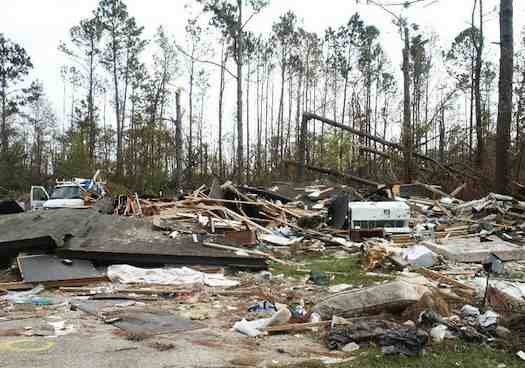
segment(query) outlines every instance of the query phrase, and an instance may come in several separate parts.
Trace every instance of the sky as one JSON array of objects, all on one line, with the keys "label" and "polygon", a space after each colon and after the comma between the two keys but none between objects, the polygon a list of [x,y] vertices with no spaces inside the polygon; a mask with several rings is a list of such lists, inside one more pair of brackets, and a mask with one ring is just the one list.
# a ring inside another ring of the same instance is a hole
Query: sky
[{"label": "sky", "polygon": [[[63,89],[60,76],[60,67],[68,61],[57,49],[58,43],[67,39],[69,29],[81,19],[90,15],[97,5],[98,0],[0,0],[2,7],[0,14],[0,31],[9,38],[23,46],[31,57],[35,67],[30,78],[42,80],[48,97],[60,117],[61,117]],[[338,27],[346,22],[357,10],[368,24],[373,24],[381,31],[381,42],[394,68],[398,70],[401,63],[401,42],[397,29],[392,23],[392,16],[377,7],[366,4],[366,0],[324,0],[320,1],[306,0],[270,0],[270,5],[250,21],[249,28],[256,32],[270,33],[273,21],[288,10],[295,12],[306,30],[321,33],[329,26]],[[412,23],[417,23],[426,31],[438,33],[440,45],[447,48],[458,33],[469,26],[472,9],[473,0],[428,0],[425,4],[405,9],[398,7],[390,7],[394,12],[402,14]],[[136,17],[139,23],[145,27],[145,37],[151,37],[159,25],[163,25],[167,31],[174,35],[181,45],[184,41],[184,27],[188,14],[184,7],[190,0],[126,0],[130,14]],[[493,42],[499,42],[498,0],[484,0],[484,11],[486,20],[484,24],[487,43],[490,48],[489,53],[497,62],[498,48]],[[520,32],[524,26],[525,0],[514,0],[515,43],[519,42]],[[216,89],[212,78],[211,83],[213,90],[209,93],[212,99]],[[385,3],[395,3],[401,0],[381,0]],[[178,82],[184,85],[184,79]]]}]

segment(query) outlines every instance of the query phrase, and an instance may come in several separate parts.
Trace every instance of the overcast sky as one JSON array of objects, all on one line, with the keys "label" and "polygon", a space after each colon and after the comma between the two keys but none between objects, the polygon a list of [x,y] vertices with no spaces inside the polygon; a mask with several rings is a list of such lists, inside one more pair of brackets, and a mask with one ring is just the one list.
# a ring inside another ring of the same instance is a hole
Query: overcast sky
[{"label": "overcast sky", "polygon": [[[67,39],[69,27],[78,23],[80,19],[89,15],[96,7],[98,0],[0,0],[2,4],[0,15],[1,33],[24,46],[31,57],[35,67],[31,77],[43,81],[45,89],[59,116],[62,103],[62,86],[60,76],[60,68],[66,61],[64,57],[57,49],[59,42]],[[329,26],[336,27],[347,22],[350,16],[358,11],[367,23],[376,25],[381,32],[383,46],[395,68],[399,69],[401,56],[399,35],[390,15],[377,7],[365,5],[366,0],[361,0],[359,5],[355,0],[271,0],[270,6],[251,22],[250,29],[260,32],[270,32],[272,23],[282,14],[288,10],[292,10],[297,14],[305,29],[321,33]],[[469,25],[473,0],[440,0],[433,2],[429,0],[430,6],[419,6],[406,10],[396,7],[390,9],[401,12],[413,23],[418,23],[425,30],[438,32],[440,39],[440,44],[447,47],[456,35]],[[184,26],[187,16],[184,6],[188,0],[126,0],[130,13],[138,19],[138,23],[144,26],[147,38],[152,36],[158,26],[162,25],[182,43],[184,39]],[[488,43],[499,41],[498,6],[500,0],[484,0],[484,6],[486,15],[485,30]],[[514,0],[514,18],[516,34],[515,43],[520,42],[519,33],[524,24],[525,0]],[[497,61],[497,46],[491,44],[491,53]]]}]

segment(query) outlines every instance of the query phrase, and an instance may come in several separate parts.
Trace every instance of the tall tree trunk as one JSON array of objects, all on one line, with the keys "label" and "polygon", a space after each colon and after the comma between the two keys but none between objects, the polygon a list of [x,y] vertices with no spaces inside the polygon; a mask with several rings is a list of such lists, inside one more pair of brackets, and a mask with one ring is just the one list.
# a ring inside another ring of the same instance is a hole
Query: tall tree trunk
[{"label": "tall tree trunk", "polygon": [[192,55],[190,69],[190,77],[189,100],[189,126],[188,149],[188,165],[187,169],[188,181],[191,185],[193,174],[193,125],[194,121],[193,116],[193,100],[194,78],[194,70],[195,64],[194,60],[195,46],[193,46],[192,51]]},{"label": "tall tree trunk", "polygon": [[[90,165],[94,165],[95,153],[95,138],[96,140],[95,132],[94,109],[93,93],[94,85],[94,51],[95,45],[93,35],[90,39],[90,46],[89,69],[89,75],[88,108],[89,134],[89,155]],[[93,169],[93,167],[90,168]]]},{"label": "tall tree trunk", "polygon": [[293,77],[290,73],[290,78],[288,78],[288,113],[287,134],[285,143],[286,153],[288,158],[289,158],[291,154],[290,150],[291,136],[291,125],[292,115],[293,93]]},{"label": "tall tree trunk", "polygon": [[203,123],[204,109],[204,105],[205,93],[202,93],[201,98],[201,102],[199,118],[199,157],[200,177],[202,178],[204,174],[204,155],[203,134]]},{"label": "tall tree trunk", "polygon": [[128,89],[129,85],[130,73],[130,53],[129,46],[126,53],[126,64],[124,80],[124,87],[122,100],[121,115],[121,130],[122,136],[124,133],[124,125],[126,114],[126,108]]},{"label": "tall tree trunk", "polygon": [[222,134],[223,112],[223,101],[225,85],[225,69],[227,58],[227,53],[225,57],[224,46],[224,41],[221,48],[221,67],[220,78],[219,101],[219,114],[218,118],[219,122],[218,140],[218,144],[219,172],[220,178],[224,177],[223,149],[222,140]]},{"label": "tall tree trunk", "polygon": [[403,68],[404,94],[403,125],[403,129],[402,133],[403,137],[404,179],[406,183],[410,183],[412,180],[412,134],[411,130],[410,91],[410,73],[409,66],[410,62],[409,55],[410,46],[409,31],[407,26],[404,26],[404,38],[403,61]]},{"label": "tall tree trunk", "polygon": [[[323,111],[322,115],[326,117],[327,108],[328,88],[329,76],[329,72],[328,67],[326,67],[324,76],[325,78],[324,82],[323,95],[323,106],[322,111]],[[321,129],[321,135],[320,139],[321,143],[320,150],[320,162],[324,157],[324,142],[325,124],[326,123],[322,122]]]},{"label": "tall tree trunk", "polygon": [[518,95],[518,101],[516,113],[516,144],[519,144],[518,156],[518,162],[516,166],[515,176],[517,181],[520,182],[521,178],[521,171],[525,154],[525,140],[521,132],[525,111],[525,68],[522,67],[521,74],[521,78],[519,87],[517,91]]},{"label": "tall tree trunk", "polygon": [[257,112],[256,116],[257,130],[257,139],[256,162],[256,170],[257,176],[261,177],[261,151],[262,137],[261,139],[262,131],[262,107],[263,89],[263,85],[260,76],[260,61],[258,56],[257,60],[256,73],[257,71],[256,84],[256,108]]},{"label": "tall tree trunk", "polygon": [[116,168],[116,175],[118,179],[121,179],[123,174],[123,168],[122,145],[123,140],[122,133],[121,116],[120,107],[119,92],[118,83],[117,60],[116,61],[117,55],[116,45],[114,43],[113,52],[113,72],[114,88],[115,108],[117,128],[117,148],[116,161],[117,159]]},{"label": "tall tree trunk", "polygon": [[[302,85],[302,73],[299,73],[298,78],[298,84],[296,96],[296,127],[295,132],[296,142],[298,142],[300,133],[300,127],[301,111],[301,107]],[[305,88],[306,90],[306,85]]]},{"label": "tall tree trunk", "polygon": [[442,164],[445,160],[445,109],[444,104],[442,104],[441,111],[441,118],[439,122],[439,160]]},{"label": "tall tree trunk", "polygon": [[475,76],[474,84],[475,96],[476,118],[476,136],[477,140],[476,161],[478,168],[483,168],[483,160],[484,142],[482,121],[481,100],[481,80],[482,56],[484,43],[483,36],[483,0],[479,0],[480,10],[479,8],[480,32],[479,40],[476,41],[476,51]]},{"label": "tall tree trunk", "polygon": [[2,147],[2,159],[5,159],[5,155],[7,154],[8,146],[8,141],[7,118],[7,84],[6,77],[3,77],[2,84],[1,89],[2,87],[2,114],[1,119],[0,136]]},{"label": "tall tree trunk", "polygon": [[237,72],[237,144],[237,166],[238,177],[237,179],[239,183],[243,182],[243,122],[242,118],[243,112],[242,105],[243,107],[242,94],[242,82],[243,52],[242,27],[242,0],[237,0],[238,11],[237,26],[236,54]]},{"label": "tall tree trunk", "polygon": [[176,173],[176,184],[179,190],[181,189],[182,183],[182,144],[183,146],[182,137],[182,116],[180,102],[180,90],[176,90],[176,114],[175,137]]},{"label": "tall tree trunk", "polygon": [[[343,102],[341,116],[341,124],[344,124],[346,109],[347,92],[349,71],[347,69],[346,71],[344,80],[343,97]],[[345,132],[341,130],[339,138],[339,144],[338,150],[339,155],[338,166],[339,170],[342,170],[343,158],[343,145],[345,134]],[[348,59],[349,61],[350,52],[350,48],[349,46],[348,55]]]},{"label": "tall tree trunk", "polygon": [[272,82],[271,103],[270,124],[270,161],[271,159],[270,169],[273,169],[273,165],[275,162],[277,158],[277,152],[274,148],[275,134],[274,129],[275,131],[274,122],[274,100],[275,86],[273,80]]},{"label": "tall tree trunk", "polygon": [[500,193],[510,193],[511,168],[510,161],[510,131],[512,120],[512,106],[513,58],[514,54],[513,39],[513,0],[500,0],[500,60],[499,83],[499,93],[496,146],[496,190]]},{"label": "tall tree trunk", "polygon": [[246,90],[246,145],[246,181],[249,182],[250,178],[250,136],[249,105],[249,95],[250,85],[249,81],[250,75],[250,61],[251,60],[247,59],[247,67]]},{"label": "tall tree trunk", "polygon": [[469,160],[472,161],[473,143],[473,130],[474,108],[474,99],[475,93],[474,80],[475,58],[476,57],[472,56],[471,63],[471,77],[470,100],[470,106],[469,129]]},{"label": "tall tree trunk", "polygon": [[284,51],[282,51],[281,72],[281,86],[279,103],[278,114],[278,125],[277,127],[279,139],[279,143],[280,160],[283,161],[284,135],[283,131],[284,129],[284,99],[285,77],[285,65],[286,61],[284,55]]},{"label": "tall tree trunk", "polygon": [[[269,101],[269,96],[270,96],[269,92],[270,72],[270,68],[268,64],[268,71],[266,77],[266,91],[265,112],[265,131],[264,154],[264,162],[265,174],[269,173],[268,172],[268,144],[269,138],[268,134],[269,130],[268,123]],[[272,91],[272,100],[273,98],[273,89]],[[273,100],[272,103],[273,105]]]}]

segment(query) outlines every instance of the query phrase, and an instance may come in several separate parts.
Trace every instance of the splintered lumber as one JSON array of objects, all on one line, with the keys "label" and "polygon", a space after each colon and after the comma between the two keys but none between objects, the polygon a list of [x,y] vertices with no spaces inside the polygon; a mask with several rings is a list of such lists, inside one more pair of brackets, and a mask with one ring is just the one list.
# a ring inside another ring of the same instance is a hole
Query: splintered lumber
[{"label": "splintered lumber", "polygon": [[[369,186],[376,188],[382,186],[380,183],[367,179],[362,178],[355,176],[339,172],[335,170],[308,165],[304,165],[305,168],[309,170],[330,175],[341,178],[361,184]],[[285,163],[288,164],[297,166],[298,165],[302,165],[299,161],[285,160]]]},{"label": "splintered lumber", "polygon": [[222,290],[218,289],[216,290],[212,290],[209,292],[211,295],[228,296],[250,296],[255,294],[261,292],[261,289],[257,287],[258,288],[253,288],[241,290]]},{"label": "splintered lumber", "polygon": [[21,282],[8,282],[6,283],[0,283],[0,289],[3,290],[13,291],[22,290],[28,290],[34,288],[35,286],[34,284]]},{"label": "splintered lumber", "polygon": [[286,332],[294,332],[307,330],[311,328],[329,326],[333,321],[319,321],[321,322],[302,323],[298,323],[281,325],[271,326],[266,328],[265,331],[269,333]]},{"label": "splintered lumber", "polygon": [[255,250],[251,250],[238,248],[230,246],[208,242],[203,242],[202,244],[209,247],[226,250],[237,252],[237,251],[244,252],[244,253],[258,256],[265,257],[277,263],[279,263],[285,265],[291,265],[291,263],[278,259],[267,253]]},{"label": "splintered lumber", "polygon": [[452,198],[456,197],[459,193],[465,189],[467,185],[466,181],[465,183],[464,183],[452,191],[449,195]]},{"label": "splintered lumber", "polygon": [[258,201],[256,202],[251,201],[231,200],[222,199],[208,198],[191,197],[188,199],[192,199],[195,202],[216,203],[224,203],[239,204],[243,204],[259,206],[266,206],[268,203]]},{"label": "splintered lumber", "polygon": [[259,225],[256,223],[250,220],[246,216],[242,216],[233,211],[229,209],[224,207],[223,210],[226,213],[240,221],[248,224],[253,226],[262,231],[269,234],[274,234],[271,230]]},{"label": "splintered lumber", "polygon": [[474,288],[466,285],[456,280],[441,273],[434,271],[431,270],[427,268],[418,268],[416,271],[431,279],[448,284],[461,289],[470,290],[474,290]]}]

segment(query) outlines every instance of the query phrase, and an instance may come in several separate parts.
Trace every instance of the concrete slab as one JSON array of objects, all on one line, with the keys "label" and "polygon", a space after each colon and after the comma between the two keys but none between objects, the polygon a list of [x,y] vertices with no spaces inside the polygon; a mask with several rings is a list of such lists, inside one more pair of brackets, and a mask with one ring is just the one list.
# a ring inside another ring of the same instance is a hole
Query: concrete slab
[{"label": "concrete slab", "polygon": [[502,240],[494,236],[489,238],[491,241],[482,241],[478,238],[470,238],[446,240],[436,243],[429,241],[421,242],[434,252],[443,256],[452,261],[470,263],[481,263],[492,253],[496,254],[500,258],[505,261],[518,260],[525,260],[525,248]]}]

